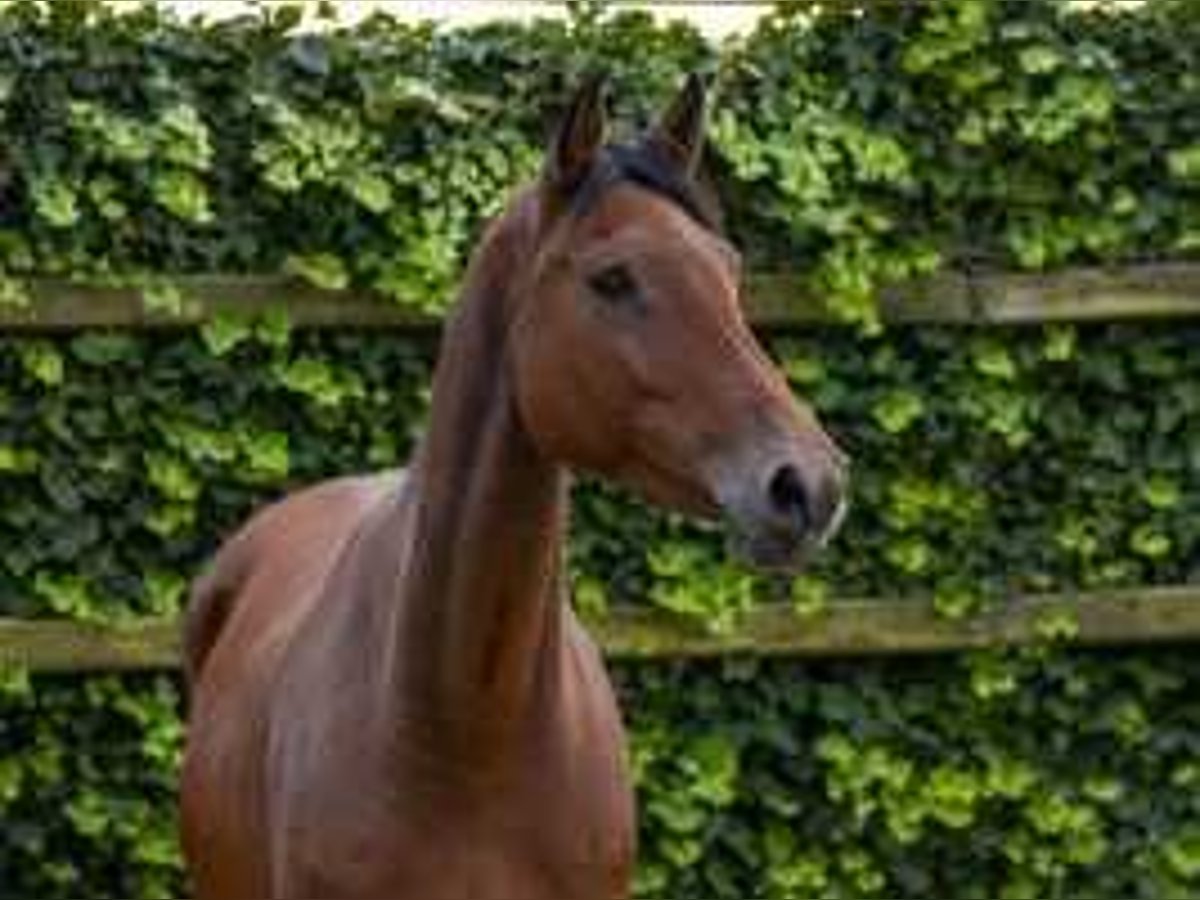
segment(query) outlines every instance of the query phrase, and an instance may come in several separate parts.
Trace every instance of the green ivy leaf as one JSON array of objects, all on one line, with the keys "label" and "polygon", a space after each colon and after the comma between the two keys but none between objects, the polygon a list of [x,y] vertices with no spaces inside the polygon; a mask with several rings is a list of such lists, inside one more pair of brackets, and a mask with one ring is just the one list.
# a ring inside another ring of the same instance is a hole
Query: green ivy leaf
[{"label": "green ivy leaf", "polygon": [[141,296],[143,306],[148,313],[172,316],[182,315],[185,310],[186,299],[180,287],[172,281],[164,278],[153,277],[143,280],[141,287]]},{"label": "green ivy leaf", "polygon": [[148,452],[144,457],[148,479],[165,499],[180,503],[193,503],[199,496],[202,487],[183,459],[154,452]]},{"label": "green ivy leaf", "polygon": [[[161,135],[156,148],[161,157],[176,166],[196,172],[205,172],[212,168],[213,154],[209,130],[194,107],[184,104],[177,104],[166,109],[160,116],[157,124]],[[181,216],[192,221],[203,221],[196,216],[200,206],[207,210],[207,201],[191,198],[185,201],[176,201],[180,206],[188,208],[193,214]],[[185,190],[196,191],[195,185]]]},{"label": "green ivy leaf", "polygon": [[20,360],[25,371],[44,386],[56,387],[62,384],[64,377],[64,363],[61,355],[50,343],[23,343],[19,348]]},{"label": "green ivy leaf", "polygon": [[75,189],[64,181],[57,179],[36,180],[32,186],[32,195],[37,215],[54,228],[70,228],[77,224],[80,217]]},{"label": "green ivy leaf", "polygon": [[19,448],[7,445],[0,445],[0,473],[13,474],[25,474],[36,471],[40,455],[35,450]]},{"label": "green ivy leaf", "polygon": [[242,448],[250,474],[256,478],[277,479],[284,477],[288,474],[290,466],[289,442],[287,434],[278,432],[245,432],[242,436]]},{"label": "green ivy leaf", "polygon": [[270,347],[278,349],[287,347],[290,341],[291,329],[291,320],[289,312],[285,306],[279,305],[268,309],[255,324],[254,329],[255,338]]},{"label": "green ivy leaf", "polygon": [[346,183],[346,187],[353,198],[371,212],[380,215],[385,214],[393,206],[393,196],[391,187],[387,180],[381,176],[373,173],[357,171],[350,176]]},{"label": "green ivy leaf", "polygon": [[184,221],[197,224],[207,224],[215,219],[210,207],[208,190],[204,182],[191,172],[177,169],[168,169],[155,175],[152,188],[154,198],[165,209]]},{"label": "green ivy leaf", "polygon": [[1072,610],[1064,608],[1055,608],[1041,611],[1035,619],[1033,627],[1039,638],[1051,642],[1055,641],[1068,640],[1077,636],[1080,628],[1078,613]]},{"label": "green ivy leaf", "polygon": [[975,367],[979,372],[990,377],[1005,381],[1011,381],[1016,377],[1017,369],[1014,361],[1006,348],[1000,343],[993,341],[980,341],[973,346],[973,359]]},{"label": "green ivy leaf", "polygon": [[1133,532],[1130,538],[1129,545],[1132,550],[1142,556],[1152,559],[1161,559],[1171,552],[1172,544],[1170,538],[1151,525],[1144,524],[1137,527]]},{"label": "green ivy leaf", "polygon": [[343,261],[338,257],[328,253],[319,253],[300,256],[290,256],[285,265],[285,271],[297,275],[317,287],[328,290],[344,290],[349,284],[349,276]]},{"label": "green ivy leaf", "polygon": [[607,590],[603,582],[597,578],[584,576],[576,580],[573,587],[574,607],[585,621],[598,621],[608,617],[609,603]]},{"label": "green ivy leaf", "polygon": [[1187,183],[1200,183],[1200,143],[1196,143],[1189,146],[1172,150],[1167,155],[1168,170],[1175,179]]},{"label": "green ivy leaf", "polygon": [[1194,880],[1200,877],[1200,825],[1187,826],[1169,839],[1162,846],[1162,855],[1170,869],[1181,879]]},{"label": "green ivy leaf", "polygon": [[1043,45],[1035,45],[1021,50],[1018,55],[1018,61],[1023,71],[1032,74],[1041,74],[1051,72],[1059,68],[1063,63],[1063,59],[1060,53],[1054,48]]},{"label": "green ivy leaf", "polygon": [[932,554],[929,545],[923,540],[917,537],[906,537],[890,543],[885,550],[885,557],[889,563],[897,569],[909,575],[919,575],[927,571],[931,564]]},{"label": "green ivy leaf", "polygon": [[7,307],[17,309],[29,308],[31,298],[25,285],[19,280],[0,274],[0,307]]},{"label": "green ivy leaf", "polygon": [[872,416],[884,431],[891,435],[899,434],[909,429],[924,414],[924,403],[920,395],[910,391],[897,390],[887,393],[874,404],[871,410]]},{"label": "green ivy leaf", "polygon": [[1050,326],[1045,329],[1045,342],[1042,352],[1043,358],[1049,361],[1058,362],[1068,361],[1074,357],[1076,345],[1076,331],[1070,326]]},{"label": "green ivy leaf", "polygon": [[1159,510],[1168,510],[1178,506],[1183,496],[1178,482],[1171,478],[1160,474],[1151,476],[1142,487],[1141,492],[1142,497],[1151,508]]},{"label": "green ivy leaf", "polygon": [[829,588],[825,581],[808,574],[793,578],[791,582],[790,595],[792,608],[800,618],[810,619],[820,615],[827,607]]},{"label": "green ivy leaf", "polygon": [[252,335],[253,329],[252,323],[244,317],[227,311],[221,311],[208,320],[201,328],[200,332],[206,346],[212,354],[219,357],[226,355]]}]

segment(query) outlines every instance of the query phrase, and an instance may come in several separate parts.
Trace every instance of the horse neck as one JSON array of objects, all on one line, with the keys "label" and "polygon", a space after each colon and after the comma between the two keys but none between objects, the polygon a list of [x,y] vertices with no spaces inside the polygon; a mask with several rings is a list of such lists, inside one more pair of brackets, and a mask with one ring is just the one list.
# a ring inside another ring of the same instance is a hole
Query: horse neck
[{"label": "horse neck", "polygon": [[506,359],[508,325],[516,301],[511,266],[532,256],[531,230],[518,211],[497,222],[473,258],[456,311],[445,335],[434,380],[430,424],[410,472],[414,507],[408,563],[404,568],[395,664],[402,681],[396,687],[409,712],[449,730],[469,748],[496,745],[528,716],[556,669],[562,634],[563,598],[561,552],[568,508],[566,472],[539,453],[520,421]]}]

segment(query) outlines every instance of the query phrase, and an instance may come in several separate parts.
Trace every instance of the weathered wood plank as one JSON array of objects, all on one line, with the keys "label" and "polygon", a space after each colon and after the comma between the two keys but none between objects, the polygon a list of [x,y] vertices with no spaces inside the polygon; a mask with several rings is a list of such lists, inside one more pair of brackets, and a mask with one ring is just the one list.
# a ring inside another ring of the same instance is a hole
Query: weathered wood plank
[{"label": "weathered wood plank", "polygon": [[293,324],[314,327],[406,328],[436,324],[435,318],[367,294],[324,290],[287,276],[190,276],[171,280],[183,295],[182,310],[176,314],[148,309],[138,289],[87,285],[55,280],[40,280],[31,285],[31,303],[25,307],[0,307],[0,329],[58,331],[92,327],[173,328],[197,325],[225,312],[252,318],[284,308]]},{"label": "weathered wood plank", "polygon": [[[970,276],[950,273],[884,290],[879,300],[884,319],[898,323],[1019,324],[1023,323],[1200,317],[1200,264],[1178,263],[1068,270],[1048,275],[1008,274]],[[42,279],[31,285],[32,302],[25,308],[0,306],[0,330],[60,331],[91,327],[176,328],[198,324],[220,313],[239,313],[252,317],[283,307],[297,326],[320,328],[419,328],[436,326],[438,319],[368,294],[322,290],[285,276],[190,276],[174,279],[187,300],[178,315],[147,310],[137,289],[92,286]],[[757,272],[748,277],[751,319],[766,328],[831,322],[831,312],[799,275]]]},{"label": "weathered wood plank", "polygon": [[1003,323],[1059,321],[1093,321],[1132,318],[1144,319],[1200,316],[1200,265],[1185,263],[1165,263],[1151,265],[1070,270],[1054,275],[1010,275],[976,280],[979,321]]},{"label": "weathered wood plank", "polygon": [[[1050,595],[1021,598],[962,621],[942,618],[926,603],[877,600],[834,601],[820,616],[804,619],[785,607],[765,607],[752,612],[732,634],[714,634],[657,610],[620,608],[604,621],[591,624],[592,631],[610,656],[627,659],[703,658],[730,655],[787,656],[806,658],[932,654],[993,647],[1026,645],[1043,641],[1048,623],[1061,630],[1064,621],[1074,623],[1072,632],[1057,639],[1078,646],[1135,645],[1200,642],[1200,586],[1194,585],[1145,588],[1077,595]],[[21,666],[37,671],[119,671],[165,669],[179,664],[176,621],[152,618],[124,628],[100,628],[68,622],[0,619],[0,666]]]},{"label": "weathered wood plank", "polygon": [[0,667],[19,666],[35,671],[125,671],[172,668],[178,664],[177,624],[174,619],[148,619],[120,627],[102,627],[65,621],[9,619],[0,619]]},{"label": "weathered wood plank", "polygon": [[592,629],[607,651],[617,656],[636,658],[675,657],[706,657],[735,654],[812,657],[925,654],[1031,644],[1044,640],[1043,629],[1064,620],[1073,623],[1074,633],[1062,638],[1063,642],[1084,646],[1185,642],[1200,639],[1200,585],[1151,588],[1076,596],[1052,595],[1022,598],[961,621],[943,618],[926,603],[879,600],[848,600],[831,602],[824,614],[804,620],[785,607],[766,607],[751,613],[735,632],[725,635],[709,634],[650,610],[629,609]]},{"label": "weathered wood plank", "polygon": [[[948,273],[882,290],[879,302],[883,318],[892,323],[1003,324],[1034,324],[1044,322],[1084,322],[1108,320],[1200,317],[1200,264],[1166,263],[1126,267],[1075,269],[1049,274],[979,274]],[[795,274],[756,274],[749,278],[752,317],[761,324],[774,326],[828,322],[832,315]]]}]

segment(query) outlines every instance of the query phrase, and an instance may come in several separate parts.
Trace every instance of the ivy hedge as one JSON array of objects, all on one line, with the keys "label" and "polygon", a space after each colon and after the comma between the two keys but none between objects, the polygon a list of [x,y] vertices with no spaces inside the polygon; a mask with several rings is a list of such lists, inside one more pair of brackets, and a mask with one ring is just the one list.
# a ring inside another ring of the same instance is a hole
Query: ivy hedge
[{"label": "ivy hedge", "polygon": [[[118,16],[93,2],[17,0],[0,8],[0,302],[27,303],[29,279],[51,275],[136,285],[155,309],[187,304],[172,274],[288,270],[325,287],[359,286],[428,310],[442,307],[480,222],[535,165],[545,125],[575,75],[603,61],[625,115],[644,119],[690,67],[712,70],[718,87],[712,162],[734,237],[760,267],[805,271],[850,325],[768,336],[769,348],[855,458],[853,515],[815,570],[793,581],[758,577],[724,561],[719,533],[656,514],[591,483],[580,488],[571,560],[580,605],[594,617],[616,603],[650,603],[719,630],[756,602],[783,602],[810,616],[840,595],[895,597],[963,617],[1014,592],[1200,582],[1200,323],[1055,326],[1022,329],[880,328],[871,295],[883,283],[939,269],[1042,269],[1070,264],[1189,258],[1200,244],[1200,3],[1190,0],[1090,7],[1049,0],[786,4],[749,37],[718,50],[688,28],[577,4],[572,20],[441,33],[376,17],[354,28],[303,34],[286,8],[220,24],[182,23],[150,7]],[[939,659],[810,664],[792,661],[620,665],[618,675],[632,728],[642,811],[641,895],[657,898],[852,896],[1158,897],[1200,894],[1200,667],[1188,652],[1069,652],[1049,647]],[[406,456],[426,413],[434,336],[296,330],[282,313],[253,320],[225,315],[194,331],[0,336],[0,614],[110,622],[176,611],[187,581],[221,537],[257,503],[331,473],[392,465]],[[180,731],[178,684],[168,675],[69,677],[0,676],[0,896],[172,897],[183,891],[171,809]],[[1047,638],[1070,633],[1070,618],[1046,623]]]},{"label": "ivy hedge", "polygon": [[1061,0],[952,0],[948,2],[789,1],[750,37],[718,50],[685,25],[658,26],[645,14],[603,15],[603,4],[577,2],[573,19],[440,32],[379,16],[330,34],[297,33],[297,7],[211,25],[178,23],[150,6],[120,16],[89,0],[9,0],[0,19],[0,200],[0,297],[20,303],[23,276],[55,274],[128,279],[141,272],[150,303],[169,307],[182,301],[158,279],[165,273],[292,270],[328,287],[358,284],[405,303],[441,308],[479,224],[536,165],[549,119],[583,71],[604,68],[621,115],[643,121],[689,69],[712,71],[720,96],[713,122],[716,177],[723,187],[735,236],[757,263],[805,271],[850,318],[871,321],[870,290],[882,282],[947,266],[1046,267],[1070,262],[1194,256],[1200,245],[1200,87],[1194,62],[1200,34],[1196,0],[1161,0],[1086,8]]}]

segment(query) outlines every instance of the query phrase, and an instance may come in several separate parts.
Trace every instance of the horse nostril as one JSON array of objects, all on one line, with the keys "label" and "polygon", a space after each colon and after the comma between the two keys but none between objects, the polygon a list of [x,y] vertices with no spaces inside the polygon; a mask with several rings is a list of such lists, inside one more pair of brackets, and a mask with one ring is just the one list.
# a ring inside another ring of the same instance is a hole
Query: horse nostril
[{"label": "horse nostril", "polygon": [[809,496],[799,472],[793,464],[784,464],[779,467],[770,478],[767,487],[768,496],[773,511],[778,515],[800,530],[806,530],[810,524]]}]

